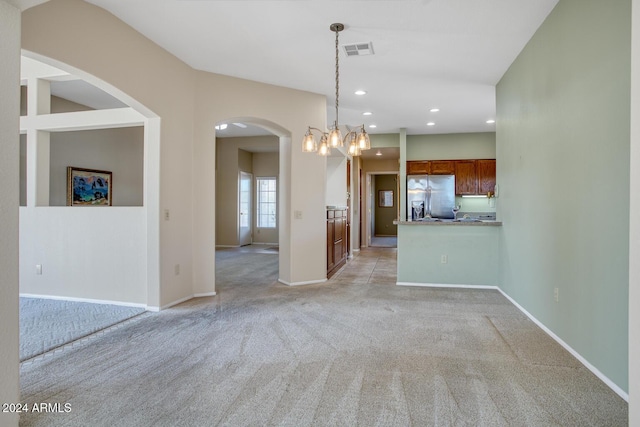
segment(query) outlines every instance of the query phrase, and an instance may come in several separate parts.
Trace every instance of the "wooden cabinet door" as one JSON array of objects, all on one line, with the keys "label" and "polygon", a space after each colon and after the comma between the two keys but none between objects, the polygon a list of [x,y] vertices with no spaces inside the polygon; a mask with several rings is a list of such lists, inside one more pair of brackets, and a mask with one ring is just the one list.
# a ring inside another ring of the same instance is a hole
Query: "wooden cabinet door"
[{"label": "wooden cabinet door", "polygon": [[335,241],[334,240],[335,220],[333,219],[328,219],[327,222],[327,270],[330,271],[335,265],[334,251],[334,247]]},{"label": "wooden cabinet door", "polygon": [[449,160],[431,160],[430,163],[430,174],[445,175],[450,175],[455,174],[455,161]]},{"label": "wooden cabinet door", "polygon": [[476,163],[478,186],[478,194],[486,194],[490,192],[493,193],[495,188],[496,180],[496,160],[492,159],[486,160],[477,160]]},{"label": "wooden cabinet door", "polygon": [[476,164],[476,160],[459,160],[455,162],[455,177],[456,195],[470,195],[477,194],[478,186],[477,187]]},{"label": "wooden cabinet door", "polygon": [[416,174],[427,174],[431,173],[430,170],[430,161],[407,161],[407,172],[406,170],[407,175]]}]

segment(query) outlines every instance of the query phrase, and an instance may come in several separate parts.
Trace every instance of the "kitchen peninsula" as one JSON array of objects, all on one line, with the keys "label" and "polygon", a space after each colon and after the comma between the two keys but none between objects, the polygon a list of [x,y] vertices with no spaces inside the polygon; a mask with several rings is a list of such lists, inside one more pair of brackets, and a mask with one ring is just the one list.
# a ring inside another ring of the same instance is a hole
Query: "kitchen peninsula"
[{"label": "kitchen peninsula", "polygon": [[397,284],[408,286],[452,286],[493,287],[498,285],[499,247],[502,222],[496,221],[448,221],[396,221],[398,228],[398,267]]}]

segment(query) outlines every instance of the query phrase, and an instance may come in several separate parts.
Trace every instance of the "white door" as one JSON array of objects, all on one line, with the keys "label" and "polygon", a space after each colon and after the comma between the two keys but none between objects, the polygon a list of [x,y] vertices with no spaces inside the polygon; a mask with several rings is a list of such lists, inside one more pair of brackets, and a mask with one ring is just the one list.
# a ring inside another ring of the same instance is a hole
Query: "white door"
[{"label": "white door", "polygon": [[251,226],[251,220],[252,178],[252,174],[244,172],[240,172],[239,189],[239,242],[240,246],[248,245],[252,243]]}]

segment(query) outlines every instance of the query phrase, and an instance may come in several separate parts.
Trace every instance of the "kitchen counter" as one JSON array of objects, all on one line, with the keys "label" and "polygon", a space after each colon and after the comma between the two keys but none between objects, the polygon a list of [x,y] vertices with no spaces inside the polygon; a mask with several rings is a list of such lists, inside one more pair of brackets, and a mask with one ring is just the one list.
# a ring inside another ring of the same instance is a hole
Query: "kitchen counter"
[{"label": "kitchen counter", "polygon": [[432,220],[430,221],[394,221],[394,224],[399,225],[424,226],[422,225],[431,226],[502,226],[502,221],[473,221],[461,220],[457,221],[449,220]]}]

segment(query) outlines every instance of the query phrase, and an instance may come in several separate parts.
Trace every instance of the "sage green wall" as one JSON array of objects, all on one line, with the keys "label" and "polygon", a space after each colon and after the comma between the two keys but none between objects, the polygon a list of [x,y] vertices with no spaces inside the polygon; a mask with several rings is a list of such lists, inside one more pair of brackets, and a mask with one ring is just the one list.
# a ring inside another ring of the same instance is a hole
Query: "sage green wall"
[{"label": "sage green wall", "polygon": [[393,221],[397,219],[397,201],[395,199],[392,207],[380,207],[378,201],[379,191],[388,190],[393,191],[394,197],[397,200],[397,177],[395,174],[391,175],[387,174],[388,175],[375,175],[374,195],[373,193],[375,208],[375,222],[374,231],[377,236],[397,236],[397,225],[393,224]]},{"label": "sage green wall", "polygon": [[407,160],[439,160],[462,159],[492,159],[496,157],[496,135],[493,131],[484,133],[437,134],[423,135],[407,135],[406,152]]},{"label": "sage green wall", "polygon": [[[498,215],[504,223],[501,246],[501,285],[504,291],[624,391],[628,391],[628,308],[630,97],[631,0],[561,0],[497,85],[497,181],[500,186]],[[554,288],[559,288],[559,302],[554,302]]]}]

